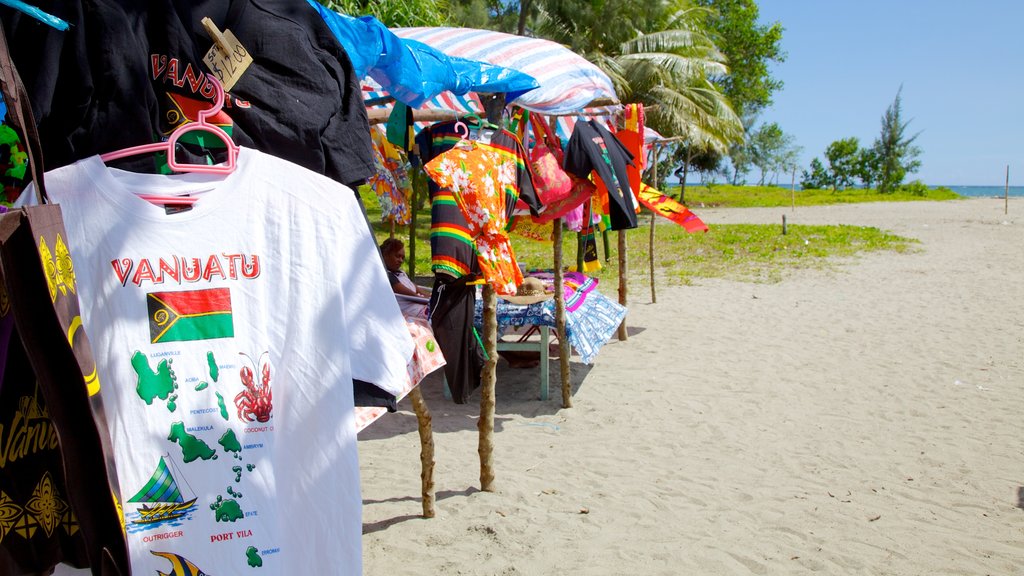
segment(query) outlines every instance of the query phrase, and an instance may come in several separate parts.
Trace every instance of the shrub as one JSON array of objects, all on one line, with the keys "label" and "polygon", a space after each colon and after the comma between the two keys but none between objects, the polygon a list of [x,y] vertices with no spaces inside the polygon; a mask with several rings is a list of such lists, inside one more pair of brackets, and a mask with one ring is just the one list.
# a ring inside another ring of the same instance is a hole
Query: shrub
[{"label": "shrub", "polygon": [[917,196],[923,197],[928,195],[929,187],[919,180],[915,180],[900,186],[900,191]]}]

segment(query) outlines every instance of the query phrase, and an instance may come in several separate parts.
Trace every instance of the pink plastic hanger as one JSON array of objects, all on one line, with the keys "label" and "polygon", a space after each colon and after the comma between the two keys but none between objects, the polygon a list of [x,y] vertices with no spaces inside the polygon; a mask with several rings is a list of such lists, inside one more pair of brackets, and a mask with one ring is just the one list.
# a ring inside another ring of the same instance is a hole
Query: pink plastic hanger
[{"label": "pink plastic hanger", "polygon": [[[198,112],[198,121],[182,124],[172,132],[167,141],[131,147],[103,154],[99,157],[105,162],[139,154],[162,152],[166,154],[168,167],[175,172],[188,172],[218,174],[228,174],[234,171],[239,149],[228,134],[222,128],[206,120],[221,110],[224,100],[224,94],[221,84],[215,77],[207,75],[215,90],[215,101],[212,107]],[[198,130],[210,132],[223,141],[227,152],[227,160],[224,164],[211,165],[180,163],[176,161],[174,151],[179,138],[185,133]],[[139,197],[158,205],[190,205],[198,200],[194,197],[183,197],[139,194]]]}]

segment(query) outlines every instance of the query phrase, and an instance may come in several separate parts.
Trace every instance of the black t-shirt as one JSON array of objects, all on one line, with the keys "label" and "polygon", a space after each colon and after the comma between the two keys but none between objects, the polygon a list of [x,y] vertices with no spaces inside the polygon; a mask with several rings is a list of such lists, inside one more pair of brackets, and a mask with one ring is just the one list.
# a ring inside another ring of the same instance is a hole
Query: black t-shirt
[{"label": "black t-shirt", "polygon": [[577,122],[565,151],[564,160],[564,170],[580,178],[586,178],[594,170],[607,187],[611,226],[613,230],[637,228],[637,221],[634,202],[626,165],[633,165],[633,156],[613,134],[597,122],[592,120],[585,122]]},{"label": "black t-shirt", "polygon": [[[47,169],[59,167],[92,155],[159,140],[212,99],[212,87],[206,80],[202,57],[213,43],[201,24],[202,17],[210,17],[220,30],[230,29],[255,60],[227,96],[222,115],[212,119],[231,133],[235,143],[271,153],[349,185],[362,182],[373,173],[372,148],[360,88],[349,58],[317,12],[302,0],[41,0],[32,4],[71,23],[71,27],[62,33],[8,8],[0,11],[15,63],[27,86],[40,129]],[[117,166],[139,171],[154,171],[154,157],[140,156],[124,160]]]}]

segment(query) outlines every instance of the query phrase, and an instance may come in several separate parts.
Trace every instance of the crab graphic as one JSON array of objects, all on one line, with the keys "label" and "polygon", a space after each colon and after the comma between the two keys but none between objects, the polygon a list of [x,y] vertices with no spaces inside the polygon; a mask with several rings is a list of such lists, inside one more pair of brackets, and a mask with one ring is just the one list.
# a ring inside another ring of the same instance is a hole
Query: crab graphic
[{"label": "crab graphic", "polygon": [[272,410],[271,370],[269,358],[269,352],[264,352],[258,360],[260,379],[258,384],[254,378],[257,365],[248,354],[238,353],[248,359],[253,369],[245,365],[240,370],[240,375],[244,390],[235,396],[234,401],[239,418],[245,422],[256,421],[262,423],[269,422]]}]

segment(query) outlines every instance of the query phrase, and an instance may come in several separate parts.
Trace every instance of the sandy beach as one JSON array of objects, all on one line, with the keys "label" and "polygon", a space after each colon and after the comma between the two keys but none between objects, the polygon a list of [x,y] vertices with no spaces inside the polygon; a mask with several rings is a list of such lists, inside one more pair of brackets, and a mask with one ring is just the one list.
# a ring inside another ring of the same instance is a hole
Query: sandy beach
[{"label": "sandy beach", "polygon": [[[479,492],[476,419],[479,395],[462,407],[444,399],[436,374],[421,385],[433,414],[436,448],[437,518],[420,519],[419,437],[409,402],[360,434],[366,575],[729,574],[1003,575],[1024,573],[1024,199],[1015,198],[1004,216],[1002,199],[770,209],[693,209],[709,224],[788,221],[797,224],[846,224],[872,226],[921,241],[913,254],[876,253],[838,262],[834,269],[797,271],[775,285],[705,280],[694,286],[659,286],[657,304],[651,304],[647,284],[631,284],[627,342],[610,341],[591,366],[573,362],[574,408],[560,408],[557,361],[552,363],[552,399],[538,401],[538,370],[514,370],[499,361],[496,422],[496,493]],[[600,291],[614,298],[614,286],[601,284]]]}]

